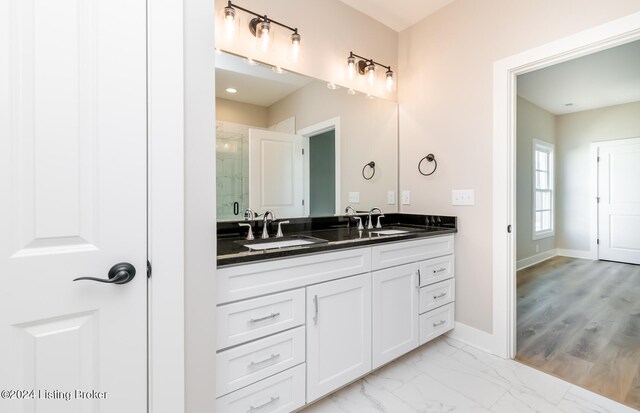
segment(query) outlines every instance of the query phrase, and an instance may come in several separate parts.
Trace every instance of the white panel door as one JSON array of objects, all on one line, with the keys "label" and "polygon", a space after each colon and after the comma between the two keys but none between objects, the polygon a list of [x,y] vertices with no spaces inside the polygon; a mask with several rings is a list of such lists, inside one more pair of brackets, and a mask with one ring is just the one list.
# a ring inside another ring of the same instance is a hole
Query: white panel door
[{"label": "white panel door", "polygon": [[372,287],[373,293],[372,306],[373,328],[373,365],[374,369],[416,348],[419,343],[419,295],[420,283],[418,273],[419,267],[417,263],[413,263],[373,272]]},{"label": "white panel door", "polygon": [[277,217],[298,217],[304,215],[303,194],[303,137],[298,135],[254,129],[249,129],[249,205],[255,211],[272,210]]},{"label": "white panel door", "polygon": [[598,176],[599,198],[599,259],[616,261],[636,264],[640,264],[640,139],[627,139],[602,143],[598,149],[600,158]]},{"label": "white panel door", "polygon": [[307,287],[307,403],[315,400],[365,374],[371,370],[371,282],[370,274],[351,277]]},{"label": "white panel door", "polygon": [[[28,390],[28,394],[6,393],[0,400],[0,412],[88,413],[93,412],[146,412],[146,369],[146,1],[135,0],[1,0],[0,9],[0,267],[0,390]],[[105,278],[111,266],[119,262],[130,262],[138,271],[133,281],[120,285],[72,280],[85,276]]]}]

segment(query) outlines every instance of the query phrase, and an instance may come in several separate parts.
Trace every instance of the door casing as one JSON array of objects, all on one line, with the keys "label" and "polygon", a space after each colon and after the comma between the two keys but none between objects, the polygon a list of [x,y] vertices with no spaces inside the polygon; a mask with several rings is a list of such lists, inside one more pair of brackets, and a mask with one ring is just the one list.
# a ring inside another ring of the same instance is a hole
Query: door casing
[{"label": "door casing", "polygon": [[[516,351],[516,291],[515,280],[516,260],[515,235],[516,119],[516,77],[522,74],[640,39],[640,12],[624,17],[498,61],[494,63],[493,88],[494,103],[493,108],[493,200],[492,222],[493,302],[493,341],[491,351],[498,356],[505,358],[514,358]],[[506,232],[509,226],[515,230],[510,233]]]}]

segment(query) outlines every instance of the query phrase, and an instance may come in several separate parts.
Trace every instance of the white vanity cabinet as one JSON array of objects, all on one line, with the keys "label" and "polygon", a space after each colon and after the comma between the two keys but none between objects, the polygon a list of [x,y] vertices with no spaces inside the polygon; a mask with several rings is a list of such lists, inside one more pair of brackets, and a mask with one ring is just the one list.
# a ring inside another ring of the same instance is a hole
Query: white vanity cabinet
[{"label": "white vanity cabinet", "polygon": [[340,388],[453,328],[455,291],[454,274],[454,239],[452,234],[434,237],[392,242],[328,252],[230,266],[217,270],[217,279],[217,412],[292,412]]},{"label": "white vanity cabinet", "polygon": [[[433,338],[451,329],[453,324],[452,309],[448,321],[440,323],[441,319],[428,321],[429,310],[436,310],[439,306],[453,302],[453,280],[446,281],[448,288],[432,288],[431,284],[453,277],[453,255],[454,249],[453,236],[444,236],[411,241],[383,244],[372,248],[373,308],[373,368],[379,367],[403,355],[426,342],[427,337]],[[427,301],[433,294],[438,298]]]},{"label": "white vanity cabinet", "polygon": [[368,273],[311,286],[307,290],[307,402],[313,401],[358,378],[371,370],[371,278]]},{"label": "white vanity cabinet", "polygon": [[373,368],[376,368],[416,348],[419,344],[419,324],[418,320],[419,308],[419,289],[418,264],[412,263],[372,272],[372,292],[373,350]]}]

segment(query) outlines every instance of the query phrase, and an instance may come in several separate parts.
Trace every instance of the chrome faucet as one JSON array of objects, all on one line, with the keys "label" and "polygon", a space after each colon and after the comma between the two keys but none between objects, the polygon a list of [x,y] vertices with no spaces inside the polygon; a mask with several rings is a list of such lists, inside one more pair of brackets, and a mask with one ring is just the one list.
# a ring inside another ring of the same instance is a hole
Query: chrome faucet
[{"label": "chrome faucet", "polygon": [[250,208],[246,208],[244,212],[244,220],[252,220],[258,215]]},{"label": "chrome faucet", "polygon": [[[350,205],[345,208],[345,213],[349,218],[349,212],[351,212],[354,217],[358,222],[357,230],[363,230],[364,228],[362,224],[362,218],[358,216],[355,216],[356,212],[354,208]],[[350,219],[348,219],[347,224],[347,228],[349,228],[350,223]]]},{"label": "chrome faucet", "polygon": [[381,214],[379,214],[377,223],[376,228],[381,228],[380,218],[384,217],[384,215],[381,209],[377,207],[373,207],[369,212],[368,216],[367,225],[367,229],[372,229],[374,228],[372,220],[372,215],[374,211],[377,211]]},{"label": "chrome faucet", "polygon": [[263,218],[263,230],[261,238],[264,239],[268,239],[269,237],[268,230],[267,228],[269,216],[270,216],[272,221],[276,219],[274,214],[272,210],[268,210],[264,213]]}]

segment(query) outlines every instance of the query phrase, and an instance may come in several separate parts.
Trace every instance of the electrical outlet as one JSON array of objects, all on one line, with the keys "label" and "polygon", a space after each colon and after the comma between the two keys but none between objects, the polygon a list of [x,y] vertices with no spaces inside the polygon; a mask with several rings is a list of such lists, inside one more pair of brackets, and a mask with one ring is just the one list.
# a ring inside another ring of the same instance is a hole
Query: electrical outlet
[{"label": "electrical outlet", "polygon": [[452,205],[475,205],[475,199],[474,190],[452,190]]},{"label": "electrical outlet", "polygon": [[354,203],[356,204],[360,202],[360,193],[358,192],[349,192],[348,195],[348,202],[350,203]]},{"label": "electrical outlet", "polygon": [[395,191],[388,191],[387,198],[387,204],[390,205],[394,205],[396,202],[395,195]]},{"label": "electrical outlet", "polygon": [[405,205],[410,205],[410,191],[402,191],[402,204]]}]

